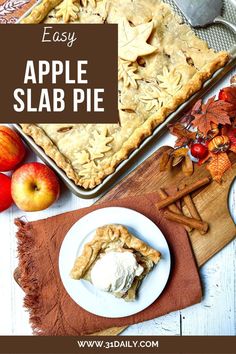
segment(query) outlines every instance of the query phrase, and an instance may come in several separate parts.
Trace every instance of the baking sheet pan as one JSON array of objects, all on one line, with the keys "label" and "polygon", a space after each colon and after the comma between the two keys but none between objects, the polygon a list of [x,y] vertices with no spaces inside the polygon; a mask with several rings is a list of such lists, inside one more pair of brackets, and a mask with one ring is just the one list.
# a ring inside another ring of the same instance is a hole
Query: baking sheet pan
[{"label": "baking sheet pan", "polygon": [[[213,26],[196,30],[197,35],[208,42],[209,46],[218,51],[222,50],[226,50],[230,52],[232,57],[225,67],[217,71],[212,77],[212,78],[205,82],[201,90],[199,91],[177,109],[176,111],[169,115],[165,121],[155,129],[151,136],[147,138],[141,143],[139,147],[132,152],[129,157],[118,165],[114,173],[105,178],[102,183],[91,190],[86,190],[82,187],[76,186],[74,182],[67,177],[63,170],[60,169],[53,160],[46,155],[43,150],[34,142],[32,138],[26,135],[18,124],[14,124],[15,129],[18,131],[26,142],[37,155],[47,164],[52,167],[71,191],[79,197],[89,199],[97,197],[103,193],[123,175],[124,175],[128,168],[132,166],[139,156],[165,132],[168,124],[177,120],[182,116],[184,112],[188,110],[194,103],[208,91],[223,77],[233,68],[236,66],[236,36],[228,29],[220,25],[215,25]],[[236,23],[236,8],[232,5],[231,0],[224,0],[224,17],[233,22]],[[172,0],[165,0],[165,2],[171,5],[177,13],[178,13],[183,17],[178,9]],[[40,1],[36,4],[23,15],[19,21],[28,15],[32,10]]]}]

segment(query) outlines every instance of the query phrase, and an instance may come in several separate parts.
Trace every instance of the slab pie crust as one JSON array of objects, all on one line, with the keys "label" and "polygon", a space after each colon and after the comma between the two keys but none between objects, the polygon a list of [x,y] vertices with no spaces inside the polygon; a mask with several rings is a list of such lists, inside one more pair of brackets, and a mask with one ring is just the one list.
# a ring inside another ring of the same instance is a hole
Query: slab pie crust
[{"label": "slab pie crust", "polygon": [[83,279],[91,281],[90,274],[92,267],[101,255],[111,251],[120,251],[118,252],[130,251],[135,255],[137,262],[143,266],[144,270],[141,276],[135,278],[133,284],[126,294],[114,294],[115,296],[122,297],[127,301],[131,301],[135,300],[136,292],[143,278],[150,272],[154,265],[160,261],[161,257],[161,253],[148,245],[130,233],[127,228],[122,225],[106,225],[97,229],[94,238],[84,246],[82,253],[75,261],[73,268],[71,271],[71,278],[77,280]]},{"label": "slab pie crust", "polygon": [[203,40],[199,39],[187,25],[182,23],[180,17],[176,15],[170,6],[159,0],[43,0],[21,23],[28,24],[49,23],[118,23],[119,33],[119,63],[118,76],[120,125],[86,124],[21,124],[23,131],[32,137],[35,141],[77,185],[90,189],[101,183],[104,178],[112,173],[120,162],[126,159],[155,128],[164,121],[166,117],[198,90],[202,85],[215,71],[224,66],[229,59],[229,54],[225,52],[214,53]]}]

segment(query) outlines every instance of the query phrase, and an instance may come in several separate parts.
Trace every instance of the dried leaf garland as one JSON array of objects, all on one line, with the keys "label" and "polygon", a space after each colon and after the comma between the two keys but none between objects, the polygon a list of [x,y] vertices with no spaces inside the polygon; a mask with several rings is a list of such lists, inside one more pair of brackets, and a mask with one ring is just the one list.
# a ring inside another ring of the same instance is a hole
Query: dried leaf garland
[{"label": "dried leaf garland", "polygon": [[[169,126],[170,132],[177,137],[175,145],[181,152],[181,148],[186,148],[191,149],[194,143],[202,144],[208,146],[208,153],[206,157],[198,160],[198,165],[200,166],[207,162],[206,167],[210,172],[214,180],[220,183],[224,173],[232,166],[228,154],[229,150],[236,154],[236,85],[224,88],[220,92],[218,101],[215,96],[211,98],[204,104],[201,100],[197,101],[191,111],[184,115],[182,119],[179,122]],[[173,159],[172,164],[177,164],[182,163],[182,170],[187,175],[191,175],[192,171],[192,165],[194,166],[189,155],[187,153],[185,157],[177,157]],[[218,151],[213,151],[214,144],[216,147],[218,143],[219,147]],[[220,141],[225,144],[221,148]],[[194,127],[196,131],[192,131]],[[236,81],[234,77],[234,84]]]}]

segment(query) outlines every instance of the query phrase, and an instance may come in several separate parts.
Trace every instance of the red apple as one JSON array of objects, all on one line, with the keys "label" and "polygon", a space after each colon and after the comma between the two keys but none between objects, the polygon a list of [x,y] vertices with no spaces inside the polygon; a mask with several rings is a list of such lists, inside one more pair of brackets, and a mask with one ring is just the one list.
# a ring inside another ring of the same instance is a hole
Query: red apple
[{"label": "red apple", "polygon": [[18,134],[7,126],[0,126],[0,171],[8,171],[14,169],[23,159],[25,155],[25,148],[23,143]]},{"label": "red apple", "polygon": [[11,206],[13,202],[11,194],[11,178],[1,173],[0,174],[0,212],[5,210],[7,209]]},{"label": "red apple", "polygon": [[206,146],[200,143],[194,143],[193,145],[192,143],[191,150],[191,155],[196,158],[199,159],[203,159],[207,156],[208,152],[208,150]]},{"label": "red apple", "polygon": [[41,163],[34,162],[25,164],[15,171],[12,177],[12,183],[11,190],[13,199],[18,208],[24,211],[38,211],[43,210],[47,208],[53,204],[58,198],[60,193],[60,187],[59,182],[54,172],[50,168],[45,165]]}]

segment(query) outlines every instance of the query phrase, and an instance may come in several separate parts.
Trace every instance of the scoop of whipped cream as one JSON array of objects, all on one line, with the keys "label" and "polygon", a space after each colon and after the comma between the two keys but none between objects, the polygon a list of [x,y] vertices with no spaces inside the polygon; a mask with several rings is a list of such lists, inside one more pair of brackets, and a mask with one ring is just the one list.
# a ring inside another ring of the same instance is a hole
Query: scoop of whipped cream
[{"label": "scoop of whipped cream", "polygon": [[111,251],[101,256],[101,257],[94,265],[91,271],[91,280],[94,286],[106,292],[123,293],[125,294],[129,289],[133,282],[135,277],[141,275],[144,269],[141,265],[138,264],[134,255],[134,254],[128,251],[120,252],[115,251]]}]

